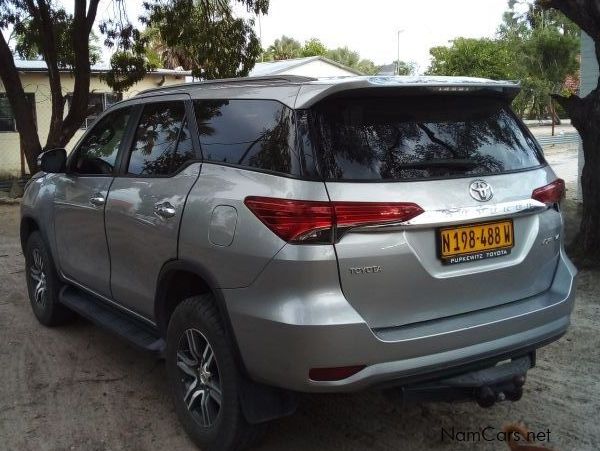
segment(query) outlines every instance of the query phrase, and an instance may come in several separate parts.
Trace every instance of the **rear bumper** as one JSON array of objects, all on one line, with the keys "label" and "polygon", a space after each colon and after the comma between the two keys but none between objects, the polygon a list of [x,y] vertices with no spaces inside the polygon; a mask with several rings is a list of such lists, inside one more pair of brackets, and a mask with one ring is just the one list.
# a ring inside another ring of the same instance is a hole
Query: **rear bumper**
[{"label": "rear bumper", "polygon": [[[372,330],[346,300],[338,287],[332,286],[331,281],[337,281],[337,267],[331,265],[327,249],[320,249],[321,256],[299,270],[296,264],[293,271],[284,262],[298,261],[299,253],[316,251],[293,247],[291,256],[280,255],[277,264],[270,264],[254,283],[248,288],[223,291],[239,348],[249,376],[258,382],[302,392],[344,392],[382,385],[401,385],[419,380],[429,380],[439,373],[447,374],[478,362],[493,363],[509,356],[518,356],[558,339],[567,329],[575,295],[574,281],[576,269],[562,251],[551,288],[544,293],[515,302],[462,315],[398,327]],[[364,369],[344,380],[320,382],[311,380],[308,375],[311,368],[343,367],[353,365],[367,365]]]}]

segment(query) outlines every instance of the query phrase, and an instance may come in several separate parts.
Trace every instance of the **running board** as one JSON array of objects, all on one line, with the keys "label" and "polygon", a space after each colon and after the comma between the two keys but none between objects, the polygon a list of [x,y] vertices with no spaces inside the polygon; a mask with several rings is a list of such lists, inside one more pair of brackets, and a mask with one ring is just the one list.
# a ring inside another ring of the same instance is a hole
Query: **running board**
[{"label": "running board", "polygon": [[103,328],[125,339],[135,346],[149,352],[156,354],[163,358],[166,342],[155,333],[150,326],[145,324],[140,321],[130,317],[92,295],[72,286],[66,285],[61,289],[59,297],[61,303],[82,316]]}]

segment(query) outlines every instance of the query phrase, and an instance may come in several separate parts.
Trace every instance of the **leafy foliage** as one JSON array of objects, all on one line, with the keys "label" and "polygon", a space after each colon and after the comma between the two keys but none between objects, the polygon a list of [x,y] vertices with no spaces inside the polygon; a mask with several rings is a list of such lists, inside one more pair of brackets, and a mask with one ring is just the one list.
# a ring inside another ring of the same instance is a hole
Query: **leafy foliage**
[{"label": "leafy foliage", "polygon": [[284,35],[280,38],[275,40],[267,49],[264,55],[264,61],[274,61],[297,58],[302,56],[303,48],[300,42]]},{"label": "leafy foliage", "polygon": [[[542,9],[536,4],[520,1],[510,0],[509,9],[505,14],[496,39],[480,39],[458,38],[452,41],[450,46],[435,47],[430,50],[432,61],[427,73],[438,75],[456,75],[473,76],[496,79],[518,79],[522,81],[522,91],[512,104],[519,114],[538,118],[546,115],[547,110],[554,116],[554,110],[550,102],[550,94],[562,91],[567,76],[575,74],[578,68],[579,30],[570,20],[556,10],[547,11]],[[525,5],[525,12],[520,12]]]},{"label": "leafy foliage", "polygon": [[517,77],[517,70],[513,62],[514,54],[508,43],[501,40],[464,38],[457,38],[447,47],[443,46],[431,48],[432,61],[427,73],[433,75],[467,76],[482,77],[496,79],[512,79]]},{"label": "leafy foliage", "polygon": [[318,56],[323,56],[327,53],[327,49],[323,43],[319,39],[315,38],[311,38],[311,39],[305,42],[302,48],[301,56],[305,57]]},{"label": "leafy foliage", "polygon": [[[181,66],[192,70],[192,75],[204,79],[225,78],[248,75],[261,51],[258,39],[253,29],[253,20],[234,17],[229,0],[174,0],[166,2],[159,0],[144,3],[148,14],[143,18],[144,22],[154,29],[154,50],[165,65],[173,67]],[[268,10],[268,0],[237,0],[256,13],[266,14]]]},{"label": "leafy foliage", "polygon": [[[42,41],[43,37],[40,32],[41,28],[37,20],[29,18],[15,23],[13,32],[16,41],[15,46],[15,51],[21,59],[37,59],[43,56],[43,48]],[[52,22],[53,20],[57,44],[57,61],[60,68],[74,67],[74,51],[72,39],[73,15],[68,13],[64,9],[60,8],[55,10],[50,10]],[[95,64],[100,60],[101,54],[101,50],[98,44],[99,38],[92,32],[89,37],[90,41],[90,53],[89,58],[91,64]]]}]

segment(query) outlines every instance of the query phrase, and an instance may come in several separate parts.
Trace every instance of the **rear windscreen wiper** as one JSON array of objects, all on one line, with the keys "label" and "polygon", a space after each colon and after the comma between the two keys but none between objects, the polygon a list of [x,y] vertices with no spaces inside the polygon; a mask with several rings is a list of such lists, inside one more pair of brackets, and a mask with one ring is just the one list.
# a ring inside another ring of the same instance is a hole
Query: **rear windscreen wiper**
[{"label": "rear windscreen wiper", "polygon": [[471,169],[476,167],[480,165],[480,163],[474,160],[470,159],[433,159],[431,160],[415,161],[415,162],[399,164],[398,167],[402,169],[412,169],[435,168],[460,168]]}]

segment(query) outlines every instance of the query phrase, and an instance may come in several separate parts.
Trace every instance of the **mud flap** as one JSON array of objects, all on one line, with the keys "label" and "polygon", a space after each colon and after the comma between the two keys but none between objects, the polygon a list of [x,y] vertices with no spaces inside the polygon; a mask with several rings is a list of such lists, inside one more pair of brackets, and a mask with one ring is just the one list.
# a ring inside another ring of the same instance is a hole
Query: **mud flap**
[{"label": "mud flap", "polygon": [[241,377],[241,383],[240,400],[245,419],[251,424],[257,424],[293,414],[296,410],[298,402],[296,394],[290,391],[257,383],[250,380],[246,377]]}]

